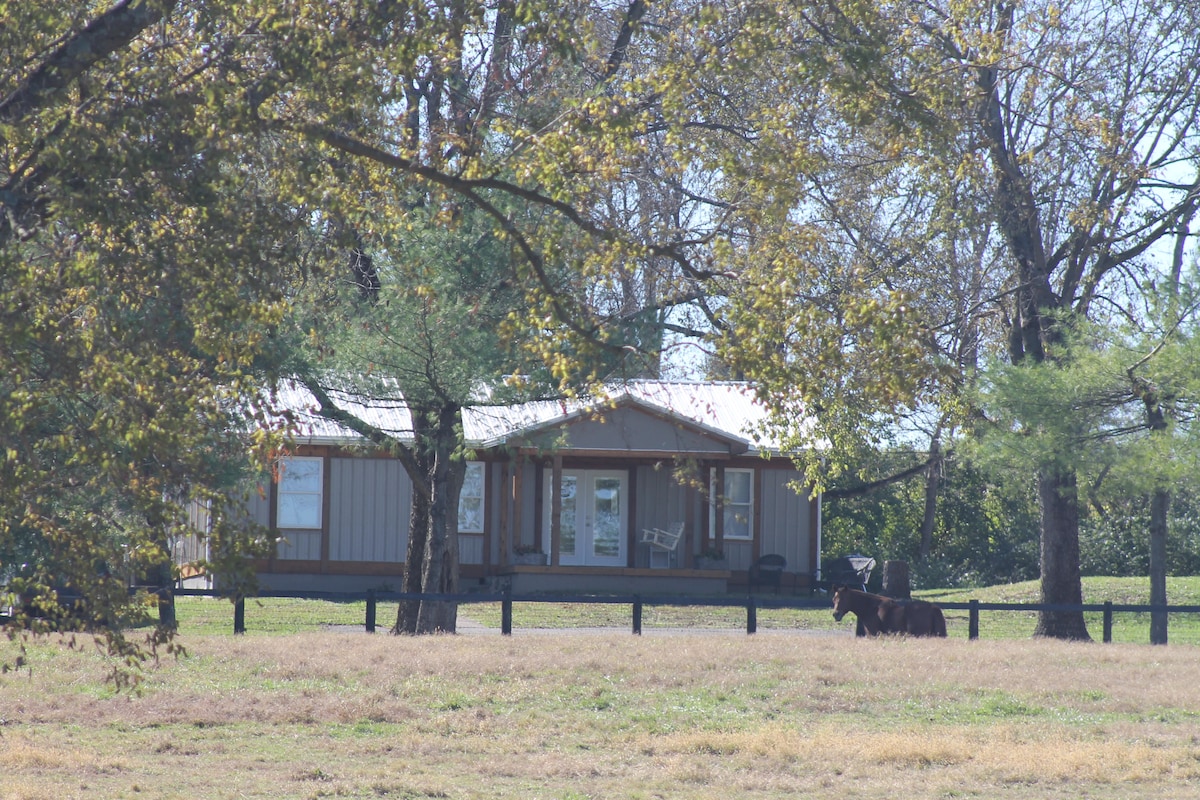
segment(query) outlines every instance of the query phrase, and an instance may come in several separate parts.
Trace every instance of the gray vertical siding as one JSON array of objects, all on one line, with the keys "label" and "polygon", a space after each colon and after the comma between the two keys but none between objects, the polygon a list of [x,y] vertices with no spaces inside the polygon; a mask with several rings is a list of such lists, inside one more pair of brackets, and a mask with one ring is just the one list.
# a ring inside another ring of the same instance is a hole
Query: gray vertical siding
[{"label": "gray vertical siding", "polygon": [[476,534],[460,534],[458,538],[459,548],[459,564],[475,565],[483,564],[483,536]]},{"label": "gray vertical siding", "polygon": [[[759,554],[776,553],[783,555],[788,561],[788,570],[802,573],[812,571],[809,562],[810,511],[807,497],[794,491],[788,484],[802,477],[796,470],[767,468],[757,471],[756,480],[761,482],[761,491],[756,491],[756,501],[761,504],[755,508],[760,539],[758,550]],[[637,511],[635,517],[635,541],[643,528],[660,527],[686,519],[687,491],[675,481],[670,468],[655,469],[645,465],[636,470]],[[726,539],[724,549],[731,570],[746,570],[752,564],[755,550],[753,541]],[[711,511],[698,493],[694,511],[695,529],[685,533],[695,553],[699,546],[702,526]],[[648,557],[643,546],[639,546],[635,564],[644,567]]]},{"label": "gray vertical siding", "polygon": [[387,459],[365,459],[335,458],[330,460],[331,481],[330,488],[330,560],[337,561],[399,562],[404,561],[411,504],[411,484],[398,461]]},{"label": "gray vertical siding", "polygon": [[[411,484],[398,461],[388,459],[335,458],[330,460],[329,532],[331,561],[398,562],[404,561],[412,494]],[[809,563],[810,507],[807,496],[788,485],[802,477],[795,469],[758,469],[755,479],[762,483],[755,491],[759,554],[779,553],[787,559],[789,572],[807,573],[815,567]],[[648,554],[640,542],[641,530],[687,520],[687,503],[691,494],[693,526],[684,531],[693,553],[698,549],[709,511],[701,493],[690,493],[676,482],[670,464],[657,468],[639,465],[633,476],[636,504],[634,522],[635,566],[647,566]],[[491,532],[491,563],[499,563],[499,530],[502,504],[509,503],[508,520],[513,521],[514,511],[501,480],[500,464],[487,464],[487,522]],[[513,533],[514,538],[528,542],[541,520],[536,519],[535,495],[544,471],[530,461],[522,463],[521,534]],[[321,538],[319,530],[280,530],[279,559],[320,560]],[[756,549],[753,541],[726,540],[725,549],[731,570],[745,570],[751,565]],[[467,534],[460,537],[460,563],[483,564],[483,536]],[[264,526],[269,518],[269,500],[252,492],[246,507],[246,516]]]},{"label": "gray vertical siding", "polygon": [[188,529],[197,533],[185,536],[173,536],[170,542],[173,563],[177,565],[184,565],[207,559],[208,553],[206,534],[209,532],[211,512],[206,502],[193,501],[188,504]]},{"label": "gray vertical siding", "polygon": [[270,522],[270,492],[268,486],[263,486],[249,492],[248,500],[245,507],[245,518],[254,523],[266,527]]},{"label": "gray vertical siding", "polygon": [[646,528],[664,528],[673,523],[685,521],[687,517],[685,508],[686,492],[674,479],[670,465],[665,465],[657,469],[647,466],[639,467],[635,472],[635,487],[637,503],[635,527],[638,532]]},{"label": "gray vertical siding", "polygon": [[278,558],[282,560],[319,560],[321,555],[321,534],[319,530],[280,529],[278,534],[281,538],[277,548]]},{"label": "gray vertical siding", "polygon": [[[673,523],[685,523],[684,534],[686,541],[696,542],[697,531],[686,529],[687,511],[686,506],[687,494],[686,489],[678,484],[674,478],[671,464],[664,464],[660,467],[640,466],[635,470],[634,483],[636,506],[634,525],[634,540],[637,544],[635,549],[634,566],[645,567],[649,565],[649,546],[640,544],[642,530],[650,528],[664,529]],[[681,567],[684,562],[685,545],[681,542],[676,557],[676,564]]]},{"label": "gray vertical siding", "polygon": [[810,530],[810,504],[805,491],[798,492],[788,484],[799,481],[802,476],[798,471],[789,469],[765,469],[760,472],[762,482],[760,518],[762,540],[760,550],[761,554],[778,553],[787,559],[789,572],[810,573],[815,565],[809,563],[809,541],[814,532]]},{"label": "gray vertical siding", "polygon": [[[488,511],[488,524],[490,533],[490,557],[492,565],[500,563],[500,535],[502,514],[506,514],[509,527],[509,547],[518,542],[534,542],[534,531],[539,529],[539,524],[544,527],[545,520],[537,520],[536,494],[539,480],[545,480],[542,470],[535,464],[526,460],[520,460],[515,468],[521,470],[521,496],[514,501],[510,494],[510,487],[502,480],[503,466],[500,462],[488,463],[487,497],[485,501]],[[460,537],[460,563],[482,563],[483,551],[482,540],[475,550],[468,550],[474,545],[468,541],[471,537]],[[518,502],[521,508],[520,531],[515,530],[515,506]],[[506,504],[507,510],[502,512],[501,506]],[[467,558],[478,558],[472,562]]]}]

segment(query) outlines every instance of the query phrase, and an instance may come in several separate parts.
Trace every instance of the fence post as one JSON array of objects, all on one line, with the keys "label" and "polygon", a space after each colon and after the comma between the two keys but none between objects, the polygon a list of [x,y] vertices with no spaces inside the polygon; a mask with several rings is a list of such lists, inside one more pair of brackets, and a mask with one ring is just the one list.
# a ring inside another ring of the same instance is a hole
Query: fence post
[{"label": "fence post", "polygon": [[747,634],[755,634],[757,629],[757,619],[756,612],[757,610],[756,599],[752,596],[748,598],[746,606],[747,610]]},{"label": "fence post", "polygon": [[244,634],[246,630],[245,625],[245,599],[240,597],[235,601],[234,612],[234,635]]},{"label": "fence post", "polygon": [[969,629],[968,636],[970,640],[977,640],[979,637],[979,602],[976,598],[969,600]]},{"label": "fence post", "polygon": [[502,635],[509,636],[512,634],[512,615],[513,607],[511,593],[511,588],[505,591],[502,603],[501,628]]},{"label": "fence post", "polygon": [[374,589],[369,589],[367,593],[366,602],[366,610],[365,629],[367,633],[374,633],[376,629],[376,597]]},{"label": "fence post", "polygon": [[1112,601],[1105,601],[1103,615],[1103,643],[1112,643],[1113,605]]},{"label": "fence post", "polygon": [[635,600],[632,607],[632,634],[641,636],[642,630],[643,603],[639,596]]}]

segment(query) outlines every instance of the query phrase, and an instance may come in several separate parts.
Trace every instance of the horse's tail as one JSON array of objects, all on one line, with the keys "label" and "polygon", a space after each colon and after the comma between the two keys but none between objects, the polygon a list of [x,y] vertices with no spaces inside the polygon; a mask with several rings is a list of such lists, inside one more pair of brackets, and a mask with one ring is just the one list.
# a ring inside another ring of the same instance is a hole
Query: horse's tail
[{"label": "horse's tail", "polygon": [[947,637],[946,622],[942,611],[939,606],[934,605],[932,611],[931,635],[942,637]]}]

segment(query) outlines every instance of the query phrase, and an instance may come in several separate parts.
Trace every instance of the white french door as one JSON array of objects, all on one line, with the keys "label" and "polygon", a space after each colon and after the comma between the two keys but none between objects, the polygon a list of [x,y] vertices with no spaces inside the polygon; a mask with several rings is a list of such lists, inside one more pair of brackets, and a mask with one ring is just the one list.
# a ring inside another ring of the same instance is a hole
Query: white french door
[{"label": "white french door", "polygon": [[[608,566],[626,566],[627,525],[626,520],[627,472],[612,470],[565,470],[561,474],[560,486],[562,502],[559,554],[559,563],[563,565]],[[546,469],[544,548],[547,553],[551,552],[552,476],[552,471]]]}]

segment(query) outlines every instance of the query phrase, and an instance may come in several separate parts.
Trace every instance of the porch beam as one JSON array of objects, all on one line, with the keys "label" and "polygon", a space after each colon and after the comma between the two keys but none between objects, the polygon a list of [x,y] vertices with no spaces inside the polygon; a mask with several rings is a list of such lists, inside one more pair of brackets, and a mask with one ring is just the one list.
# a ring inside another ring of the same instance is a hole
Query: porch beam
[{"label": "porch beam", "polygon": [[[514,478],[511,462],[505,461],[500,464],[499,530],[498,539],[499,564],[504,566],[509,563],[510,521],[510,512],[514,497]],[[490,547],[490,542],[485,540],[485,565],[489,563]]]},{"label": "porch beam", "polygon": [[725,488],[725,469],[723,465],[718,465],[715,469],[714,501],[715,507],[714,532],[715,548],[724,552],[724,510]]},{"label": "porch beam", "polygon": [[321,512],[320,551],[321,574],[328,574],[331,561],[331,499],[332,481],[331,470],[332,462],[327,449],[322,455],[322,507]]},{"label": "porch beam", "polygon": [[[634,465],[626,469],[626,480],[628,503],[623,503],[623,509],[625,513],[626,531],[626,567],[633,568],[637,566],[637,554],[638,550],[636,530],[637,508],[637,469]],[[668,557],[668,568],[671,562]],[[675,557],[678,558],[678,551]]]},{"label": "porch beam", "polygon": [[[573,448],[568,451],[572,458],[578,459],[587,458],[610,459],[614,458],[658,460],[671,459],[682,457],[705,459],[709,461],[731,460],[738,455],[725,451],[695,451],[689,452],[669,450],[602,449]],[[517,450],[519,454],[535,457],[541,454],[540,449],[529,447],[522,447]]]},{"label": "porch beam", "polygon": [[[695,544],[702,539],[697,517],[697,507],[703,497],[697,490],[693,481],[686,481],[682,484],[684,488],[684,512],[685,534],[682,544],[684,549],[682,555],[677,557],[677,564],[691,568],[694,564],[694,558],[696,551]],[[706,520],[707,516],[702,513],[700,518]]]},{"label": "porch beam", "polygon": [[561,454],[553,455],[551,475],[551,504],[550,537],[551,542],[550,565],[557,567],[560,562],[560,549],[562,505],[561,486],[563,467],[563,458]]},{"label": "porch beam", "polygon": [[[525,471],[525,463],[523,458],[519,458],[514,467],[511,487],[513,504],[511,529],[513,545],[522,539],[523,517],[523,479]],[[506,547],[504,556],[505,564],[510,563],[510,549]]]},{"label": "porch beam", "polygon": [[[281,539],[278,526],[278,511],[279,483],[278,466],[276,463],[273,467],[273,473],[268,486],[268,530],[270,531],[272,540],[267,569],[265,571],[271,573],[275,572],[276,563],[279,558],[279,548]],[[211,547],[211,537],[205,547]]]}]

